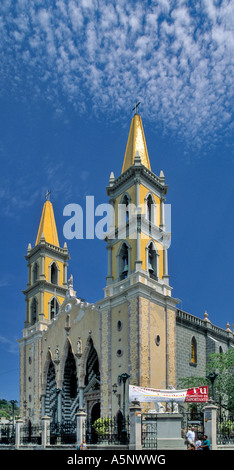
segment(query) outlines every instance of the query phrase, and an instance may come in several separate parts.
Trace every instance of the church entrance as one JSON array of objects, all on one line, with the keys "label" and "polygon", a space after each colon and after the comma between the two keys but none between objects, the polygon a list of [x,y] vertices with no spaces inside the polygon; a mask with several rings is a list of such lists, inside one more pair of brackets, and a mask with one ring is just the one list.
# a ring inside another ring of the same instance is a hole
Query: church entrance
[{"label": "church entrance", "polygon": [[75,415],[78,409],[79,405],[78,382],[77,376],[75,359],[71,349],[70,344],[69,347],[67,357],[65,364],[64,373],[64,377],[62,389],[62,422],[67,421],[75,421]]}]

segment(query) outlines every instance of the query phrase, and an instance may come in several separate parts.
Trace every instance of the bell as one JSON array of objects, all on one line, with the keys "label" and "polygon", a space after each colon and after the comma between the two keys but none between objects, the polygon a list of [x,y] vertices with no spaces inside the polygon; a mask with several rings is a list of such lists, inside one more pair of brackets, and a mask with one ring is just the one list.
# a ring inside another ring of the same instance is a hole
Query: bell
[{"label": "bell", "polygon": [[128,272],[128,265],[127,263],[124,267],[123,271],[123,275],[124,274]]},{"label": "bell", "polygon": [[154,270],[150,262],[148,265],[148,269],[150,272],[154,272]]}]

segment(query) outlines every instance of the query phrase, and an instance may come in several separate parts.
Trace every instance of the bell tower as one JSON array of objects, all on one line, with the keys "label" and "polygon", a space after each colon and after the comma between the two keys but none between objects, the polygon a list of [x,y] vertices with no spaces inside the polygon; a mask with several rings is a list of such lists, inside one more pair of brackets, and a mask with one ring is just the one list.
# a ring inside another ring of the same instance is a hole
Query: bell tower
[{"label": "bell tower", "polygon": [[121,395],[121,385],[118,380],[122,373],[129,375],[129,384],[152,388],[166,389],[170,385],[175,386],[175,356],[175,313],[178,300],[173,298],[171,294],[172,289],[169,283],[167,251],[170,245],[170,232],[166,231],[165,202],[168,189],[163,172],[158,176],[152,173],[141,116],[139,116],[137,104],[131,123],[121,175],[116,178],[111,172],[107,193],[112,210],[109,231],[105,239],[108,253],[108,268],[103,300],[99,302],[102,337],[101,357],[102,371],[102,399],[101,406],[104,414],[115,406],[110,389],[110,384],[116,384],[117,392]]},{"label": "bell tower", "polygon": [[32,325],[39,321],[51,321],[57,314],[60,306],[65,298],[67,286],[67,265],[70,258],[66,243],[63,248],[60,247],[59,242],[54,214],[53,206],[49,198],[49,193],[47,193],[46,200],[44,204],[38,231],[35,246],[32,248],[31,244],[28,245],[27,255],[25,257],[28,263],[28,279],[27,288],[23,292],[25,296],[26,304],[26,316],[25,327]]},{"label": "bell tower", "polygon": [[170,295],[171,291],[169,284],[167,252],[170,242],[170,233],[166,232],[165,217],[165,199],[168,187],[165,183],[165,178],[162,170],[159,177],[152,172],[141,117],[138,113],[137,109],[132,119],[127,143],[121,175],[117,178],[111,173],[107,193],[112,209],[112,217],[109,235],[106,239],[108,254],[108,269],[106,295],[114,291],[116,285],[124,280],[128,283],[138,274],[138,279],[153,286],[155,290],[164,294]]}]

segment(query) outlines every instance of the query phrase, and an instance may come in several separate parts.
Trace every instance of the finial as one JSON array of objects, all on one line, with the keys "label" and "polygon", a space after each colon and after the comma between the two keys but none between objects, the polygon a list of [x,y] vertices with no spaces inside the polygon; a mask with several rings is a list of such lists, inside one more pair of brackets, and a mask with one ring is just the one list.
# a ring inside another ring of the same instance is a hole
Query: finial
[{"label": "finial", "polygon": [[135,166],[140,165],[141,165],[141,157],[139,151],[137,150],[135,155],[134,164]]},{"label": "finial", "polygon": [[112,171],[110,175],[109,182],[109,186],[113,186],[115,179],[113,171]]},{"label": "finial", "polygon": [[50,196],[51,192],[48,190],[47,189],[46,197],[46,201],[50,201]]},{"label": "finial", "polygon": [[204,321],[209,322],[210,324],[210,320],[209,320],[207,311],[206,310],[203,316],[204,316]]},{"label": "finial", "polygon": [[131,110],[134,111],[135,109],[135,114],[138,114],[138,108],[140,104],[140,102],[137,102],[137,99],[136,102],[135,107]]}]

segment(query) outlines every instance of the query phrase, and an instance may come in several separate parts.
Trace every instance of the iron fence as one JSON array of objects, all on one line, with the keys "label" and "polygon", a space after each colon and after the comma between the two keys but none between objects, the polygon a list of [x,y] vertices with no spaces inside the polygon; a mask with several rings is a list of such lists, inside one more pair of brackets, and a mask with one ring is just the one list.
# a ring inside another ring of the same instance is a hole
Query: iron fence
[{"label": "iron fence", "polygon": [[217,444],[220,445],[233,445],[234,443],[234,417],[229,417],[231,418],[222,418],[218,420],[217,425]]},{"label": "iron fence", "polygon": [[28,424],[30,425],[25,425],[21,427],[20,438],[20,444],[23,445],[32,444],[41,445],[42,430],[41,425],[34,425]]},{"label": "iron fence", "polygon": [[204,413],[201,411],[197,411],[193,409],[188,411],[181,410],[182,418],[182,436],[185,440],[186,439],[186,435],[189,429],[194,428],[195,435],[195,439],[200,438],[202,438],[204,434]]},{"label": "iron fence", "polygon": [[3,423],[5,424],[0,424],[0,444],[14,444],[15,440],[15,426],[12,425],[14,424],[8,423]]},{"label": "iron fence", "polygon": [[72,444],[76,443],[76,422],[74,421],[64,421],[60,423],[56,423],[52,422],[50,425],[50,443],[51,445],[60,444]]},{"label": "iron fence", "polygon": [[146,413],[142,414],[141,426],[142,448],[149,449],[157,449],[157,414],[150,413],[144,414]]},{"label": "iron fence", "polygon": [[115,417],[109,417],[105,418],[100,418],[93,422],[91,420],[87,420],[86,425],[86,437],[87,443],[94,444],[128,444],[130,438],[129,417],[126,418],[125,423],[121,420]]}]

